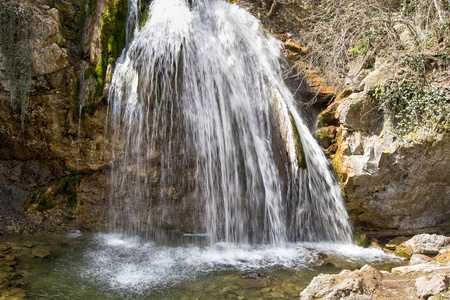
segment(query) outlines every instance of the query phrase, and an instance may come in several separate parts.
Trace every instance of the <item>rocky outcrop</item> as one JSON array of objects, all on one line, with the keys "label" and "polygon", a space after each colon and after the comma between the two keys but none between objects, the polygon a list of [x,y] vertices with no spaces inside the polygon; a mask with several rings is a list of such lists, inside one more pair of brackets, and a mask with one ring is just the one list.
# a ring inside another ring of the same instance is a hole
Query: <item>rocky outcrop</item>
[{"label": "rocky outcrop", "polygon": [[[375,62],[373,68],[365,69],[362,62],[350,68],[346,88],[337,99],[318,115],[318,124],[323,127],[316,130],[316,136],[332,158],[333,166],[341,180],[343,189],[347,199],[347,207],[353,222],[358,230],[367,231],[384,231],[388,235],[414,234],[422,231],[444,231],[450,220],[449,178],[450,174],[450,137],[448,133],[439,133],[431,131],[421,130],[402,136],[396,133],[390,120],[384,114],[373,95],[374,91],[388,79],[388,62]],[[334,144],[325,132],[330,132],[330,126],[334,126],[337,133]]]},{"label": "rocky outcrop", "polygon": [[[78,49],[77,40],[83,33],[83,22],[79,17],[83,1],[69,1],[61,0],[50,3],[55,7],[48,6],[45,1],[28,2],[22,1],[29,12],[29,20],[31,56],[31,82],[30,93],[22,125],[20,112],[11,102],[11,80],[7,80],[4,61],[8,58],[0,53],[0,124],[0,205],[2,209],[0,213],[0,234],[15,233],[29,233],[44,230],[57,230],[84,227],[91,228],[100,211],[99,205],[103,204],[101,197],[92,197],[92,184],[103,187],[105,178],[103,171],[109,164],[109,155],[104,137],[106,114],[105,98],[98,97],[95,108],[88,112],[80,107],[83,103],[80,99],[90,90],[95,90],[98,81],[83,80],[87,69],[94,68],[90,63],[83,60],[84,54]],[[54,198],[50,210],[40,210],[28,205],[25,213],[23,207],[32,196],[46,193]],[[104,9],[106,1],[97,1],[98,8],[93,7],[92,17],[88,16],[84,35],[97,39],[90,34],[102,23],[94,20]],[[61,179],[78,177],[78,181],[73,185],[78,197],[73,206],[66,204],[70,195],[65,191],[61,192]],[[86,53],[99,51],[89,45],[82,48]]]}]

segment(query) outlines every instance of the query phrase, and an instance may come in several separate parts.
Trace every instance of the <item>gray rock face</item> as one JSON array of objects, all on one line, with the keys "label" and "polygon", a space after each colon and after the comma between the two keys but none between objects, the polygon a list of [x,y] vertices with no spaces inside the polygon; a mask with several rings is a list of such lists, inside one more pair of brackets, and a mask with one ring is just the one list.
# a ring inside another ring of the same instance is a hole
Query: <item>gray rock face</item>
[{"label": "gray rock face", "polygon": [[[367,70],[358,70],[361,68],[351,68],[349,86],[345,94],[350,96],[339,98],[318,116],[321,124],[337,126],[337,143],[334,145],[333,165],[340,175],[344,192],[347,197],[347,207],[356,228],[362,230],[386,230],[391,235],[408,233],[412,234],[419,233],[424,229],[429,229],[450,224],[450,134],[420,131],[405,137],[400,137],[395,134],[391,124],[383,115],[370,94],[386,80],[387,62],[377,64],[367,75]],[[328,154],[333,146],[326,144]],[[363,78],[357,77],[361,73]]]}]

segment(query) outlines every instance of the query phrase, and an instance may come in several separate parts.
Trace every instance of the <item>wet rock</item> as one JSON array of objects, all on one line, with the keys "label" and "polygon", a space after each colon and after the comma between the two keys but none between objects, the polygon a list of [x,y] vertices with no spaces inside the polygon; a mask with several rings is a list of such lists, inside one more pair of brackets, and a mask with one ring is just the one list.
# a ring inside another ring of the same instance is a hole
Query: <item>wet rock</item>
[{"label": "wet rock", "polygon": [[39,258],[44,258],[48,257],[51,253],[51,251],[45,248],[40,247],[40,248],[33,249],[32,254],[34,257]]},{"label": "wet rock", "polygon": [[277,299],[284,299],[285,297],[286,296],[282,293],[278,292],[271,292],[269,293],[270,297]]},{"label": "wet rock", "polygon": [[302,55],[306,55],[309,51],[310,50],[306,47],[303,47],[296,43],[291,41],[287,41],[282,43],[286,49],[287,49],[294,52],[298,53]]},{"label": "wet rock", "polygon": [[323,298],[328,299],[337,299],[351,296],[364,295],[372,295],[377,288],[381,279],[381,272],[368,265],[366,265],[359,270],[357,270],[352,272],[348,270],[344,270],[340,274],[332,275],[321,274],[313,279],[306,289],[301,294],[301,300],[312,299],[319,299]]},{"label": "wet rock", "polygon": [[9,245],[0,245],[0,251],[3,252],[7,251],[11,249],[11,246]]},{"label": "wet rock", "polygon": [[13,299],[15,300],[20,299],[24,299],[26,298],[26,294],[24,290],[19,288],[14,288],[16,287],[8,289],[7,289],[1,292],[0,296],[3,297],[0,299]]},{"label": "wet rock", "polygon": [[239,287],[235,285],[229,285],[224,288],[222,290],[223,293],[233,292],[240,289],[239,288]]},{"label": "wet rock", "polygon": [[240,278],[249,279],[262,280],[268,278],[268,276],[266,274],[258,272],[247,272],[249,273],[244,273],[240,275]]},{"label": "wet rock", "polygon": [[448,274],[438,274],[436,275],[421,277],[416,279],[415,286],[417,290],[417,296],[423,299],[437,294],[448,290],[449,286],[449,278],[450,278]]},{"label": "wet rock", "polygon": [[17,265],[17,261],[3,261],[2,263],[4,266],[11,267]]}]

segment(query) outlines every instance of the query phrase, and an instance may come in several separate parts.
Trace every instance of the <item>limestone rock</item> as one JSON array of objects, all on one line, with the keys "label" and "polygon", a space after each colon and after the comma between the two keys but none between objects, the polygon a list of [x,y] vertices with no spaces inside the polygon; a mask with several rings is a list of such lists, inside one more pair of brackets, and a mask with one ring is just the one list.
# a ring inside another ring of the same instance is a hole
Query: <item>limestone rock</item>
[{"label": "limestone rock", "polygon": [[90,15],[86,23],[83,34],[83,40],[82,47],[83,53],[87,55],[91,64],[95,66],[98,64],[100,57],[100,51],[101,47],[100,43],[101,27],[103,16],[106,11],[106,0],[98,0],[92,15]]},{"label": "limestone rock", "polygon": [[441,254],[435,257],[435,260],[439,262],[446,263],[450,263],[450,252],[445,252],[447,253]]},{"label": "limestone rock", "polygon": [[413,254],[410,258],[410,265],[415,265],[427,263],[433,262],[433,259],[428,256],[421,254]]},{"label": "limestone rock", "polygon": [[423,299],[439,293],[448,290],[449,284],[449,280],[450,276],[447,274],[438,274],[436,275],[432,275],[416,279],[415,286],[417,290],[417,296]]},{"label": "limestone rock", "polygon": [[[50,212],[24,212],[23,206],[27,196],[41,188],[47,188],[61,178],[69,175],[71,169],[88,178],[95,177],[96,172],[108,166],[109,160],[109,151],[105,150],[104,129],[106,117],[106,102],[101,99],[96,103],[91,103],[93,110],[80,116],[80,104],[86,104],[93,94],[97,84],[91,80],[86,84],[91,88],[79,94],[79,89],[83,87],[82,79],[87,63],[83,61],[73,40],[81,29],[78,23],[79,12],[83,1],[63,1],[68,5],[59,11],[46,5],[39,5],[39,1],[29,1],[31,14],[30,18],[32,58],[32,76],[25,126],[21,125],[21,116],[11,104],[9,83],[1,66],[3,58],[0,53],[0,208],[0,234],[10,233],[21,234],[43,232],[47,230],[83,228],[94,229],[103,209],[98,207],[103,204],[98,195],[106,191],[98,191],[90,202],[83,198],[83,204],[72,209],[57,195],[52,196],[58,205]],[[97,19],[86,27],[86,31],[100,32],[101,19],[104,11],[106,0],[98,0],[96,7],[97,18],[91,15],[88,20]],[[85,33],[85,37],[92,38],[93,43],[99,43],[98,37]],[[94,57],[99,48],[88,49]],[[84,189],[79,194],[83,197],[87,195]],[[98,181],[94,181],[98,188],[103,187]],[[62,30],[68,39],[63,39]]]},{"label": "limestone rock", "polygon": [[50,45],[33,52],[32,55],[32,75],[35,76],[48,74],[56,72],[61,70],[69,66],[68,55],[55,43]]},{"label": "limestone rock", "polygon": [[363,92],[351,94],[337,109],[337,113],[339,114],[339,121],[343,126],[352,131],[359,130],[363,130],[367,132],[371,132],[377,129],[381,125],[380,121],[382,120],[380,113],[376,105],[372,102],[367,93]]},{"label": "limestone rock", "polygon": [[59,29],[61,25],[58,21],[59,21],[59,16],[58,12],[53,9],[45,10],[47,9],[39,9],[38,7],[34,7],[32,13],[31,22],[32,38],[32,49],[38,50],[54,43],[57,44],[61,44],[64,40]]},{"label": "limestone rock", "polygon": [[393,274],[400,275],[405,276],[403,275],[408,275],[410,276],[420,274],[428,274],[432,273],[437,274],[450,274],[450,266],[445,264],[446,265],[439,265],[426,263],[424,264],[415,265],[409,266],[405,266],[393,268],[391,272]]},{"label": "limestone rock", "polygon": [[292,51],[293,51],[302,55],[306,55],[309,51],[310,50],[306,47],[302,47],[296,43],[291,41],[286,41],[288,42],[283,42],[284,47],[289,50]]},{"label": "limestone rock", "polygon": [[423,234],[415,236],[409,240],[403,243],[396,249],[396,253],[403,253],[409,256],[415,254],[419,254],[434,255],[438,254],[441,249],[446,246],[450,243],[450,237],[446,237],[441,235],[433,234],[434,235],[426,234]]},{"label": "limestone rock", "polygon": [[378,287],[381,276],[381,272],[368,265],[366,265],[359,270],[357,270],[352,272],[348,270],[344,270],[340,274],[334,275],[321,274],[313,279],[306,289],[301,294],[301,300],[312,299],[352,299],[347,297],[359,297],[364,295],[365,297],[371,299],[368,296],[372,295]]}]

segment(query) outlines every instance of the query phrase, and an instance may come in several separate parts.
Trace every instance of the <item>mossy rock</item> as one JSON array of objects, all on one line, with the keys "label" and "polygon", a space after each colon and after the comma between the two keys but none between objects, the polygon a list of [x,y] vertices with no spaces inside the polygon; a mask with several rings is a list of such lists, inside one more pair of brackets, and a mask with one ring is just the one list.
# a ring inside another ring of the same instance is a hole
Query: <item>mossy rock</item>
[{"label": "mossy rock", "polygon": [[306,170],[307,166],[306,159],[304,151],[300,134],[296,123],[293,116],[290,113],[291,122],[293,130],[295,144],[295,148],[299,167]]},{"label": "mossy rock", "polygon": [[414,253],[413,248],[410,246],[408,246],[400,245],[394,252],[395,255],[409,259]]},{"label": "mossy rock", "polygon": [[72,209],[76,206],[78,202],[77,197],[77,189],[79,184],[82,177],[81,175],[76,175],[74,176],[68,176],[61,178],[45,187],[40,188],[29,194],[24,204],[25,211],[26,210],[45,211],[51,209],[57,205],[64,205],[68,208]]}]

